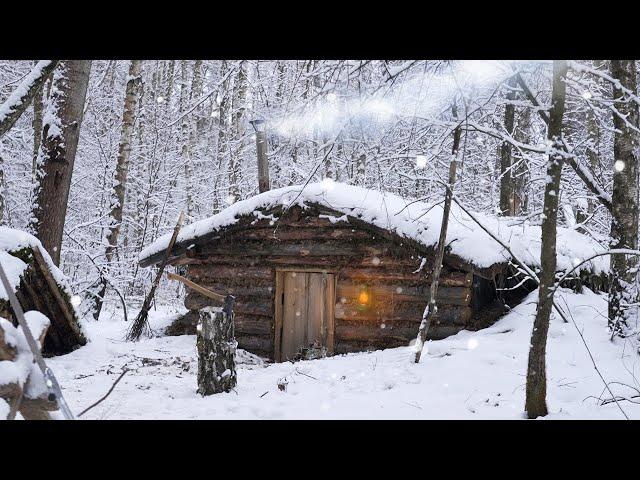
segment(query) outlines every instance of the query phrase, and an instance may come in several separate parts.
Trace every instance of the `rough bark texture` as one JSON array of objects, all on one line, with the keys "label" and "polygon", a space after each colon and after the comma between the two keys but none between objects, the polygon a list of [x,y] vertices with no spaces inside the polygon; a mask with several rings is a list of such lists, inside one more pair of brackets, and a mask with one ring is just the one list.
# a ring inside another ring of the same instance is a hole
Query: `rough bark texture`
[{"label": "rough bark texture", "polygon": [[198,364],[198,393],[205,396],[229,391],[237,385],[237,378],[234,357],[237,345],[234,335],[234,324],[233,315],[229,316],[220,308],[214,307],[205,307],[199,310],[199,318],[197,338]]},{"label": "rough bark texture", "polygon": [[[614,139],[614,166],[612,204],[611,249],[638,249],[638,161],[637,157],[638,135],[633,129],[638,127],[638,104],[627,97],[621,89],[614,85],[614,106],[617,111],[613,116],[615,130]],[[609,328],[617,335],[625,335],[630,327],[634,327],[637,320],[637,307],[629,307],[638,302],[637,274],[640,257],[629,255],[612,255],[611,260],[612,278],[609,299]],[[611,73],[614,78],[618,79],[622,87],[637,95],[636,69],[634,60],[611,60]]]},{"label": "rough bark texture", "polygon": [[[34,135],[33,161],[32,164],[32,175],[35,176],[36,170],[38,153],[40,146],[42,134],[43,112],[43,97],[44,83],[36,91],[33,98],[33,111],[34,109],[32,124]],[[50,73],[48,79],[51,75]]]},{"label": "rough bark texture", "polygon": [[[501,146],[500,153],[500,191],[499,206],[501,215],[510,216],[515,215],[513,194],[512,149],[510,142],[504,141]],[[514,90],[515,86],[515,79],[511,79],[508,83],[508,91],[506,97],[507,103],[505,107],[504,126],[507,133],[512,136],[514,132],[515,107],[512,102],[516,98]]]},{"label": "rough bark texture", "polygon": [[[230,157],[229,135],[230,123],[229,119],[231,106],[231,99],[229,94],[231,81],[231,74],[227,60],[222,60],[220,65],[221,91],[221,97],[219,107],[218,130],[218,138],[217,153],[220,166],[223,158],[228,155]],[[229,183],[229,192],[236,200],[239,196],[239,191],[236,183],[233,182],[231,159],[229,159],[230,176]]]},{"label": "rough bark texture", "polygon": [[0,226],[7,224],[5,217],[5,191],[4,168],[4,161],[2,156],[0,154]]},{"label": "rough bark texture", "polygon": [[[520,215],[528,212],[528,193],[530,173],[529,162],[523,151],[518,151],[516,155],[512,158],[513,210],[515,215]],[[514,138],[519,142],[527,145],[530,141],[531,119],[531,110],[528,108],[523,108],[518,111],[518,118],[517,127],[514,133]]]},{"label": "rough bark texture", "polygon": [[49,253],[55,264],[59,265],[64,223],[66,216],[68,198],[76,152],[79,139],[88,82],[91,65],[91,61],[78,61],[68,60],[62,62],[54,74],[51,95],[48,102],[44,120],[42,142],[38,156],[38,170],[36,177],[35,197],[36,201],[31,228]]},{"label": "rough bark texture", "polygon": [[239,184],[241,176],[241,164],[244,152],[245,116],[247,91],[247,81],[246,62],[242,61],[238,66],[237,74],[234,81],[233,88],[232,104],[233,134],[232,142],[233,146],[230,150],[229,167],[229,176],[230,192],[237,201],[240,195]]},{"label": "rough bark texture", "polygon": [[559,192],[563,158],[561,153],[562,147],[562,122],[565,108],[567,61],[554,61],[553,73],[552,105],[549,117],[548,137],[554,150],[550,153],[547,164],[547,181],[545,187],[542,227],[541,266],[538,304],[531,338],[527,372],[525,409],[529,418],[534,418],[547,415],[546,396],[546,347],[550,316],[553,305],[553,289],[555,285],[556,259],[556,240]]}]

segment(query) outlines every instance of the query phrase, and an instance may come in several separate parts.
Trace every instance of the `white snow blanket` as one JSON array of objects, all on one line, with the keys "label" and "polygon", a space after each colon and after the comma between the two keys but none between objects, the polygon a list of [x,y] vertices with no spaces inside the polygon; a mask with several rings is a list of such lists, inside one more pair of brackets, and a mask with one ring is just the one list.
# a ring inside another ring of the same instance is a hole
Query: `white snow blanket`
[{"label": "white snow blanket", "polygon": [[[130,370],[106,400],[86,414],[82,419],[522,419],[524,414],[525,379],[531,333],[538,290],[489,328],[475,332],[464,331],[442,340],[427,342],[420,364],[413,363],[412,347],[408,346],[380,351],[357,353],[295,363],[261,364],[239,360],[237,386],[232,392],[203,397],[197,394],[197,362],[196,339],[194,335],[144,338],[137,342],[121,341],[129,326],[115,306],[103,309],[100,321],[87,323],[88,345],[71,353],[47,360],[59,379],[71,410],[76,414],[103,396],[126,365]],[[575,322],[566,324],[554,314],[551,320],[547,350],[547,366],[549,419],[625,419],[616,403],[601,402],[609,397],[578,332],[583,335],[600,371],[616,395],[630,400],[619,400],[628,418],[640,419],[640,402],[632,398],[640,387],[637,376],[640,359],[632,347],[632,339],[610,341],[607,326],[607,297],[585,289],[582,295],[561,288],[557,295]],[[181,312],[160,304],[157,310],[151,310],[150,325],[158,331]],[[278,382],[288,382],[286,391],[280,391]]]},{"label": "white snow blanket", "polygon": [[[388,192],[381,192],[326,180],[305,186],[297,185],[269,191],[236,203],[217,214],[182,228],[177,239],[178,243],[193,241],[206,234],[237,223],[241,216],[253,215],[257,218],[264,218],[263,211],[274,207],[298,205],[304,208],[312,204],[318,204],[369,223],[430,247],[437,245],[443,211],[442,204],[432,204],[403,198]],[[509,253],[486,233],[456,205],[452,204],[446,242],[450,245],[452,253],[480,268],[484,268],[511,260]],[[541,228],[526,221],[477,213],[472,213],[482,224],[508,244],[516,256],[533,268],[540,266]],[[593,254],[607,250],[594,240],[572,229],[558,227],[557,242],[558,270],[566,270]],[[140,253],[141,260],[167,249],[171,233],[160,237]],[[583,268],[597,274],[609,272],[609,261],[608,257],[599,257],[585,264]],[[346,217],[330,218],[334,221],[349,221]]]}]

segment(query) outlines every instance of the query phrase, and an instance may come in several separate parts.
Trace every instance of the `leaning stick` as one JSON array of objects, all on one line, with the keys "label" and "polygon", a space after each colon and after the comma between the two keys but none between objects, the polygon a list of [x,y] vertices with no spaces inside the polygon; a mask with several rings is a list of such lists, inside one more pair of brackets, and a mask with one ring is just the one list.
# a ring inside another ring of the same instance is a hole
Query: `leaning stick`
[{"label": "leaning stick", "polygon": [[224,302],[226,297],[214,292],[191,281],[186,278],[171,272],[167,272],[167,277],[171,280],[179,281],[188,287],[204,296],[217,301]]},{"label": "leaning stick", "polygon": [[176,225],[166,251],[151,289],[148,294],[138,315],[134,321],[127,335],[127,340],[138,341],[144,330],[149,330],[148,319],[148,314],[150,307],[164,270],[168,262],[172,249],[175,244],[178,234],[181,228],[184,217],[184,212],[181,211]]}]

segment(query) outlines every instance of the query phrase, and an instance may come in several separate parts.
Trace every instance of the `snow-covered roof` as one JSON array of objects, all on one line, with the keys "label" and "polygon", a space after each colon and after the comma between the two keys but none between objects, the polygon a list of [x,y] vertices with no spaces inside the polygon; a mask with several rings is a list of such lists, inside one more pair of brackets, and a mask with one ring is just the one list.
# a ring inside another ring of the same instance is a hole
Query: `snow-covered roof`
[{"label": "snow-covered roof", "polygon": [[[251,215],[262,219],[264,211],[278,206],[287,207],[298,205],[303,208],[314,204],[323,206],[390,231],[430,248],[437,244],[442,218],[442,204],[432,204],[403,198],[388,192],[382,192],[325,180],[319,183],[291,186],[269,191],[236,203],[217,214],[184,227],[180,232],[177,239],[178,244],[193,242],[202,236],[237,223],[242,216]],[[510,254],[484,231],[454,203],[451,212],[446,240],[451,249],[451,253],[480,268],[487,268],[510,260]],[[508,244],[515,255],[531,267],[538,267],[540,263],[541,227],[525,221],[477,213],[472,213],[482,224]],[[558,270],[567,270],[586,257],[604,250],[596,241],[572,229],[558,227],[557,238],[557,260]],[[141,252],[139,257],[141,261],[167,249],[171,233],[160,237]],[[606,257],[598,257],[583,267],[597,274],[609,272],[609,263]],[[345,216],[329,219],[335,221],[349,221]]]}]

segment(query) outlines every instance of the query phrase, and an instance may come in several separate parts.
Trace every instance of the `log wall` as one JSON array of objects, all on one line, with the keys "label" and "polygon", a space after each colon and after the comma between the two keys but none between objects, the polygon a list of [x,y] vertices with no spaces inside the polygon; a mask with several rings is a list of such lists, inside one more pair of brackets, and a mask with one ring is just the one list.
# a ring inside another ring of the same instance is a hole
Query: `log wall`
[{"label": "log wall", "polygon": [[[184,266],[189,279],[217,293],[236,295],[235,314],[236,338],[240,348],[272,358],[274,345],[275,275],[278,269],[327,271],[336,274],[335,339],[335,354],[407,345],[416,336],[424,308],[429,298],[429,262],[418,272],[424,252],[398,237],[381,234],[375,228],[367,229],[344,221],[334,222],[318,216],[325,211],[294,208],[272,225],[270,219],[248,218],[207,243],[193,245],[181,256],[174,259],[173,264]],[[469,324],[473,316],[473,272],[453,269],[444,263],[438,295],[439,317],[430,330],[430,338],[442,338],[457,332]],[[189,289],[184,304],[191,312],[184,321],[194,326],[197,319],[197,310],[214,302]],[[363,284],[367,286],[372,300],[366,308],[358,304],[357,298]]]}]

